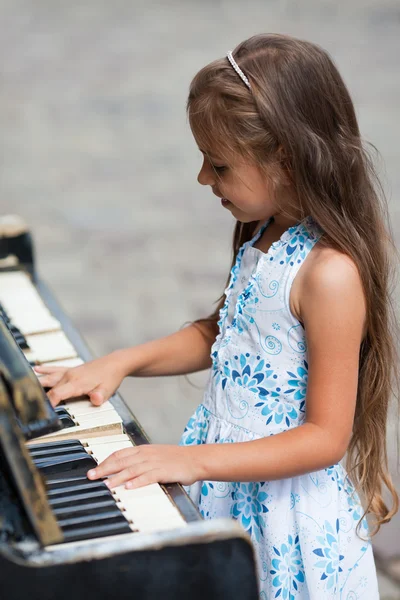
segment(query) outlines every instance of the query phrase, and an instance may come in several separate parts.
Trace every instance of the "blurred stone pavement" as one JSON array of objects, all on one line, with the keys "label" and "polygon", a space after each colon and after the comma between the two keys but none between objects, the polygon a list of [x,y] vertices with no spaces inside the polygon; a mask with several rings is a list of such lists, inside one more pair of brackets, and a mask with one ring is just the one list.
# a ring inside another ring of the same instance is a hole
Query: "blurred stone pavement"
[{"label": "blurred stone pavement", "polygon": [[[264,31],[287,33],[319,43],[332,54],[353,96],[363,136],[378,148],[382,157],[379,169],[390,204],[392,228],[398,243],[400,219],[400,172],[398,161],[400,82],[400,5],[398,0],[304,0],[194,1],[84,0],[65,2],[57,0],[0,0],[0,214],[17,213],[27,220],[35,237],[38,269],[97,356],[173,332],[189,321],[209,313],[223,289],[229,264],[233,221],[210,191],[196,184],[201,157],[192,138],[184,111],[190,79],[206,63],[223,55],[246,37]],[[201,398],[206,373],[183,378],[129,379],[120,391],[154,442],[176,444],[185,424]],[[375,538],[375,550],[384,568],[390,567],[389,557],[400,556],[400,515]],[[382,599],[400,600],[400,587],[383,574],[380,581]],[[400,484],[396,463],[395,422],[392,418],[389,451],[394,476]]]}]

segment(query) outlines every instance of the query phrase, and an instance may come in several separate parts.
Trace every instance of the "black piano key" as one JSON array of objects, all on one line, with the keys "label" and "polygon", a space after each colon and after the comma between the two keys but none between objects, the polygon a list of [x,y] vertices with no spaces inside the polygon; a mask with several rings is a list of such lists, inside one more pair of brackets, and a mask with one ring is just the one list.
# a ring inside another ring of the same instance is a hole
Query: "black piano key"
[{"label": "black piano key", "polygon": [[57,448],[42,450],[36,450],[30,451],[32,458],[46,457],[50,457],[54,456],[61,455],[67,456],[68,454],[81,452],[83,449],[78,446],[72,446],[65,448]]},{"label": "black piano key", "polygon": [[55,409],[56,414],[60,417],[61,416],[70,416],[70,414],[64,407],[56,406]]},{"label": "black piano key", "polygon": [[46,485],[48,489],[62,487],[67,487],[76,483],[83,482],[87,482],[89,481],[86,475],[79,476],[75,476],[71,475],[72,476],[67,476],[63,478],[51,477],[46,478]]},{"label": "black piano key", "polygon": [[29,350],[30,348],[25,337],[18,331],[14,332],[13,329],[11,331],[13,335],[15,340],[19,346],[22,350]]},{"label": "black piano key", "polygon": [[60,415],[59,418],[62,424],[62,427],[63,429],[77,426],[77,424],[72,418],[70,415]]},{"label": "black piano key", "polygon": [[50,461],[41,461],[37,466],[44,475],[48,475],[49,474],[61,476],[65,473],[67,476],[72,473],[76,475],[78,474],[82,475],[86,474],[88,470],[97,467],[97,464],[95,460],[86,453],[86,456],[77,454],[75,459],[73,454],[65,458],[61,457],[56,462]]},{"label": "black piano key", "polygon": [[38,454],[32,454],[32,459],[34,463],[38,466],[45,463],[52,463],[63,462],[62,458],[69,459],[78,458],[79,456],[84,457],[92,457],[85,450],[84,448],[79,448],[79,447],[75,449],[73,447],[66,450],[61,450],[61,452],[52,453]]},{"label": "black piano key", "polygon": [[124,523],[114,523],[110,524],[96,525],[89,527],[82,527],[82,528],[70,531],[63,531],[65,541],[68,542],[95,538],[126,533],[131,533],[132,531],[127,521]]},{"label": "black piano key", "polygon": [[62,406],[57,406],[56,408],[55,406],[55,411],[59,418],[66,418],[73,419],[72,415],[71,415],[67,409]]},{"label": "black piano key", "polygon": [[47,489],[47,494],[49,498],[68,494],[77,493],[83,493],[87,491],[96,490],[108,490],[107,486],[101,481],[93,481],[87,480],[86,483],[77,484],[68,486],[56,487],[51,488],[53,489]]},{"label": "black piano key", "polygon": [[70,440],[66,440],[47,442],[48,443],[33,444],[28,446],[28,450],[32,450],[49,449],[57,447],[68,447],[72,445],[76,445],[82,448],[84,447],[81,442],[77,439],[72,439]]},{"label": "black piano key", "polygon": [[96,514],[106,512],[115,507],[117,505],[114,498],[104,499],[103,500],[80,506],[70,506],[56,507],[51,510],[57,518],[61,518],[63,516],[67,516],[71,514],[79,515],[90,514]]},{"label": "black piano key", "polygon": [[92,514],[88,514],[83,516],[69,517],[63,519],[59,519],[58,522],[59,526],[64,529],[75,527],[87,524],[94,524],[101,523],[106,521],[112,523],[126,523],[127,521],[118,508],[113,509],[106,512],[94,515]]},{"label": "black piano key", "polygon": [[94,490],[86,493],[66,495],[61,497],[49,497],[48,499],[51,507],[75,506],[79,503],[80,506],[84,504],[91,504],[97,501],[101,501],[105,499],[111,499],[115,504],[115,501],[110,491],[106,488],[105,490]]}]

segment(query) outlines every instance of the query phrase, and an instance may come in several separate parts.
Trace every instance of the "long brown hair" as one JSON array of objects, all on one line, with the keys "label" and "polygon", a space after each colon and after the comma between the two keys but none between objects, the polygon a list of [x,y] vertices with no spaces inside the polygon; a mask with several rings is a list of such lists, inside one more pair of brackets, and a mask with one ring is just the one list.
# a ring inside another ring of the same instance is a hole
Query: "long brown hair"
[{"label": "long brown hair", "polygon": [[[252,37],[237,46],[232,55],[251,83],[250,91],[226,59],[218,59],[200,70],[191,83],[187,106],[191,129],[200,147],[229,161],[229,156],[238,154],[261,166],[275,164],[290,177],[297,204],[295,208],[304,216],[311,215],[324,231],[320,243],[336,249],[352,258],[358,268],[363,285],[367,306],[367,333],[361,344],[356,408],[352,435],[347,453],[347,472],[366,503],[365,513],[375,517],[375,534],[383,523],[388,522],[398,509],[399,499],[388,471],[386,436],[388,410],[391,393],[399,400],[400,381],[397,375],[399,326],[392,300],[391,278],[397,270],[392,259],[398,256],[393,240],[385,195],[374,169],[370,154],[361,138],[351,97],[338,71],[328,53],[313,43],[278,34],[260,34]],[[254,235],[259,222],[244,223],[236,222],[233,241],[233,264],[239,248]],[[210,321],[215,324],[224,301],[222,296],[215,311],[208,318],[195,322]],[[392,497],[391,509],[387,506],[383,498],[384,488]]]}]

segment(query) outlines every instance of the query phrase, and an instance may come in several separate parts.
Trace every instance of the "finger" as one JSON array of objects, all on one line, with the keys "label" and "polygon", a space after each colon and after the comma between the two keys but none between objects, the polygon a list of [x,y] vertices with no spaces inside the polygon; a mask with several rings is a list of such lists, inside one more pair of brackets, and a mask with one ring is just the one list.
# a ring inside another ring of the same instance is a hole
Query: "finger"
[{"label": "finger", "polygon": [[50,390],[47,394],[53,407],[58,405],[60,401],[75,397],[79,394],[73,389],[73,384],[67,382],[63,384],[61,383]]},{"label": "finger", "polygon": [[131,465],[118,473],[113,475],[108,478],[105,482],[108,488],[113,489],[125,483],[130,480],[134,479],[153,469],[150,465],[151,464],[146,461],[133,465]]},{"label": "finger", "polygon": [[124,470],[133,463],[131,462],[137,460],[139,453],[139,448],[126,448],[113,453],[96,467],[97,468],[88,471],[87,475],[89,479],[97,479],[116,474]]},{"label": "finger", "polygon": [[161,469],[153,468],[155,469],[150,470],[134,478],[129,480],[124,486],[128,489],[134,489],[155,483],[162,483],[162,474]]},{"label": "finger", "polygon": [[100,386],[95,387],[92,391],[88,393],[90,400],[93,405],[98,406],[102,405],[109,397],[109,395],[107,391],[102,387]]},{"label": "finger", "polygon": [[56,366],[39,365],[33,367],[34,371],[40,373],[44,374],[48,374],[58,372],[64,372],[68,369],[64,368],[66,367]]},{"label": "finger", "polygon": [[44,387],[52,388],[53,387],[59,383],[62,379],[63,378],[63,374],[54,374],[56,373],[49,375],[42,375],[38,377],[40,384]]}]

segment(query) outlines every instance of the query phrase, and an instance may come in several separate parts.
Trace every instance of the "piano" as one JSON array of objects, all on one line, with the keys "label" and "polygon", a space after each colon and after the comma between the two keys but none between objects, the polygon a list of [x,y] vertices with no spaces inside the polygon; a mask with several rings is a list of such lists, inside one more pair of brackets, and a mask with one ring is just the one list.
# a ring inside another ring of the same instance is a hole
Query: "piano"
[{"label": "piano", "polygon": [[103,481],[91,481],[86,478],[86,471],[120,448],[149,443],[146,433],[118,393],[100,407],[93,407],[87,398],[73,399],[53,409],[32,367],[36,364],[75,366],[92,358],[87,346],[50,291],[36,273],[32,238],[24,223],[16,217],[0,218],[0,560],[1,596],[10,600],[86,600],[127,599],[148,600],[159,599],[256,600],[258,593],[254,554],[250,539],[237,522],[227,519],[203,520],[181,485],[172,483],[167,485],[153,484],[129,491],[122,485],[110,491]]}]

